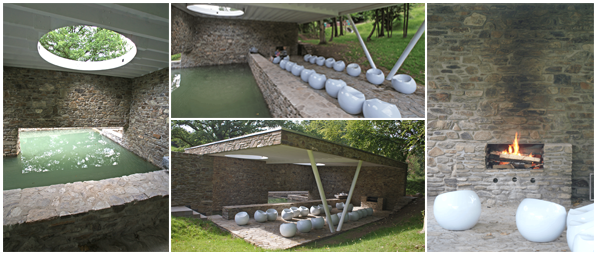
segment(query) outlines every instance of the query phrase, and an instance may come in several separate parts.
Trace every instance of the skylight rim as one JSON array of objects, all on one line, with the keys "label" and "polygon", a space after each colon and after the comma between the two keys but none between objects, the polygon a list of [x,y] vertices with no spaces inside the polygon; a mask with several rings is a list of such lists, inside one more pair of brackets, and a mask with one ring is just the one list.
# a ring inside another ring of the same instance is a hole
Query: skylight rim
[{"label": "skylight rim", "polygon": [[233,7],[225,6],[212,5],[204,4],[194,4],[192,5],[187,5],[187,9],[194,12],[210,16],[221,17],[239,17],[244,15],[245,14],[244,10],[232,11],[224,11],[212,10],[208,8],[211,7],[218,7],[231,8]]}]

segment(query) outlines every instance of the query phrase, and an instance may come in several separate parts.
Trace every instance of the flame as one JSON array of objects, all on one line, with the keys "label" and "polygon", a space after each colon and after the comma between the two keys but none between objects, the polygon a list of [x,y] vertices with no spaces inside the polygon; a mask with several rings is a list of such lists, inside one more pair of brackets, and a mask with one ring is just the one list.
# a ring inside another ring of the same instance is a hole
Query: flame
[{"label": "flame", "polygon": [[521,155],[519,151],[518,138],[517,139],[518,134],[516,131],[515,138],[515,139],[512,145],[509,145],[508,150],[505,150],[501,153],[504,154],[510,154],[522,156]]}]

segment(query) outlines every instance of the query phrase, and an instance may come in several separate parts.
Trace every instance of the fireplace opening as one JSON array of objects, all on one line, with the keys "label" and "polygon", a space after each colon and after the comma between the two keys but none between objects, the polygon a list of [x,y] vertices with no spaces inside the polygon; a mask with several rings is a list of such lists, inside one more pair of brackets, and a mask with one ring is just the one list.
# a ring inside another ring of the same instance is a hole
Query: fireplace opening
[{"label": "fireplace opening", "polygon": [[371,202],[377,202],[378,200],[378,198],[377,197],[373,197],[367,196],[367,197],[366,201]]},{"label": "fireplace opening", "polygon": [[486,169],[543,169],[543,158],[544,150],[543,152],[544,144],[518,144],[519,149],[517,154],[506,153],[512,145],[506,144],[488,144],[486,148]]}]

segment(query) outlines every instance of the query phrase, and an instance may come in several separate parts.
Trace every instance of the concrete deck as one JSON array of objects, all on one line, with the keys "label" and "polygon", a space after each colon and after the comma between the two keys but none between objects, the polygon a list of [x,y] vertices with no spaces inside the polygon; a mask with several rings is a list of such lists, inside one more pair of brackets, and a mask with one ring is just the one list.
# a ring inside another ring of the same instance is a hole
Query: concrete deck
[{"label": "concrete deck", "polygon": [[566,240],[566,230],[553,242],[542,243],[532,242],[527,240],[521,235],[517,229],[515,216],[518,205],[516,204],[493,206],[489,208],[485,205],[482,206],[481,216],[477,224],[471,229],[463,231],[450,231],[442,228],[436,221],[433,214],[433,206],[435,197],[428,197],[427,212],[427,251],[430,252],[562,252],[566,252],[570,251]]},{"label": "concrete deck", "polygon": [[[208,216],[208,218],[219,226],[229,231],[235,236],[242,238],[248,242],[260,247],[267,249],[286,249],[301,245],[322,239],[339,233],[340,232],[331,233],[327,224],[321,229],[316,230],[314,229],[307,233],[302,233],[298,232],[294,237],[288,238],[282,236],[279,229],[281,224],[287,222],[279,216],[276,221],[268,221],[263,223],[259,223],[254,220],[253,215],[250,215],[250,219],[248,224],[243,226],[238,226],[234,220],[226,220],[217,214],[213,216]],[[349,221],[343,224],[342,232],[362,226],[369,223],[381,220],[389,215],[391,211],[376,211],[372,216],[368,216],[357,221],[353,222]],[[295,218],[288,222],[296,222],[301,219],[316,217],[326,217],[321,215],[317,216],[308,215],[307,217]],[[331,213],[339,213],[340,210],[333,208]],[[362,209],[362,207],[355,207],[354,210]],[[334,230],[338,227],[334,225]]]}]

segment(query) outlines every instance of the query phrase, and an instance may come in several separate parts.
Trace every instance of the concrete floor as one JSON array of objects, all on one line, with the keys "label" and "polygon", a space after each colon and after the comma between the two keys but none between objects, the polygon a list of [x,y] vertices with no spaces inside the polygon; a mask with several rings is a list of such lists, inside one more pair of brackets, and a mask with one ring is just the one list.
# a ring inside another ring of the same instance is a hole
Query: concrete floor
[{"label": "concrete floor", "polygon": [[[532,242],[525,239],[517,230],[515,216],[518,205],[516,204],[490,207],[482,206],[481,216],[478,222],[473,228],[463,231],[451,231],[443,229],[436,221],[433,214],[433,205],[436,197],[428,197],[427,212],[427,249],[428,252],[562,252],[566,252],[570,251],[566,240],[566,229],[554,242],[540,243]],[[577,206],[578,207],[588,204],[587,202]]]},{"label": "concrete floor", "polygon": [[[234,235],[241,238],[250,243],[266,249],[286,249],[304,244],[331,236],[339,232],[332,234],[326,222],[324,228],[316,230],[312,229],[309,233],[302,233],[298,232],[294,237],[288,238],[282,236],[279,229],[281,224],[285,222],[279,215],[277,221],[268,221],[263,223],[259,223],[255,221],[252,214],[247,225],[240,226],[233,220],[225,220],[219,215],[208,216],[208,218],[219,226],[229,231]],[[351,229],[362,226],[369,223],[381,220],[389,215],[391,211],[378,211],[371,215],[354,222],[349,221],[343,224],[342,232]],[[290,222],[295,222],[301,219],[307,219],[304,217],[299,218],[294,218]],[[338,213],[341,211],[333,207],[332,213]],[[360,207],[355,207],[354,210],[363,209]],[[308,218],[315,217],[309,214]],[[316,217],[322,217],[321,215]]]}]

